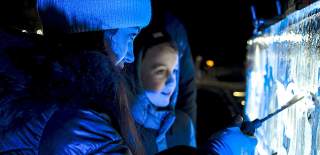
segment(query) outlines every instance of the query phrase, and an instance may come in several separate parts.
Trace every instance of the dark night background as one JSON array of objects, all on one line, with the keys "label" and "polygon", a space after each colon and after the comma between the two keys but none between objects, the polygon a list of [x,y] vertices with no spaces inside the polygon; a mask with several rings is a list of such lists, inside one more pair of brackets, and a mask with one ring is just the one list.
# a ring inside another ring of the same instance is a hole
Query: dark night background
[{"label": "dark night background", "polygon": [[[277,16],[276,4],[276,0],[226,0],[220,1],[198,0],[161,0],[163,7],[167,8],[173,12],[185,25],[188,32],[189,40],[192,50],[193,56],[201,55],[207,59],[213,59],[216,63],[217,66],[239,66],[244,67],[244,63],[246,55],[246,42],[252,35],[253,27],[250,7],[252,4],[256,6],[256,10],[258,18],[271,19]],[[285,9],[285,2],[281,1],[283,7]]]},{"label": "dark night background", "polygon": [[[181,20],[187,29],[190,45],[192,49],[193,56],[201,55],[206,59],[213,59],[216,63],[217,66],[239,66],[244,67],[244,63],[246,55],[246,42],[252,35],[253,27],[250,6],[255,5],[258,18],[267,19],[271,19],[277,16],[276,4],[276,0],[223,0],[218,1],[200,0],[154,0],[158,5],[154,6],[169,10]],[[17,25],[21,29],[34,29],[34,27],[39,27],[39,23],[37,23],[34,12],[31,9],[35,4],[34,0],[5,0],[0,3],[0,15],[1,19],[6,19],[0,21],[1,26],[2,24],[8,25],[8,21],[13,23],[10,25]],[[284,12],[286,5],[286,0],[280,0],[282,5],[282,13]]]}]

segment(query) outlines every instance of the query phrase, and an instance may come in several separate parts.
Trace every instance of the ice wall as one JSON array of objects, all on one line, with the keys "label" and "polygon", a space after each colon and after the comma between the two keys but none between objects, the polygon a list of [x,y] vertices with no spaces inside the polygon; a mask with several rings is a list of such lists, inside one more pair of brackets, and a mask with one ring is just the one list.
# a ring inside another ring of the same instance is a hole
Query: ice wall
[{"label": "ice wall", "polygon": [[[245,115],[251,120],[258,118],[262,118],[284,105],[296,94],[305,95],[305,98],[266,122],[255,133],[258,139],[258,144],[256,148],[256,154],[263,155],[269,155],[273,154],[282,155],[320,155],[320,104],[316,101],[320,99],[320,37],[320,2],[316,2],[308,7],[294,13],[263,31],[260,36],[254,38],[248,41],[248,56],[247,60],[248,64],[247,73],[247,93],[246,100]],[[312,100],[310,93],[316,94],[315,100]]]}]

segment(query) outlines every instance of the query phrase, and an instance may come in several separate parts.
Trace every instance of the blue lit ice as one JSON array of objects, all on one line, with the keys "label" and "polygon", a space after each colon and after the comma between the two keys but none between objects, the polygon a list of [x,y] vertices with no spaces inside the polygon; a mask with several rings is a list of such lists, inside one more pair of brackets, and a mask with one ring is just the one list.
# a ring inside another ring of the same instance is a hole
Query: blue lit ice
[{"label": "blue lit ice", "polygon": [[[304,99],[267,121],[257,130],[255,134],[258,139],[258,144],[256,150],[256,154],[261,155],[269,155],[273,154],[282,155],[320,155],[320,106],[317,100],[320,100],[320,38],[320,2],[316,2],[310,6],[294,13],[263,31],[260,36],[254,38],[248,41],[248,56],[247,60],[248,64],[247,73],[247,93],[246,100],[245,115],[251,120],[264,117],[270,113],[275,111],[285,104],[295,95],[305,95]],[[310,93],[316,94],[316,100],[312,100]]]}]

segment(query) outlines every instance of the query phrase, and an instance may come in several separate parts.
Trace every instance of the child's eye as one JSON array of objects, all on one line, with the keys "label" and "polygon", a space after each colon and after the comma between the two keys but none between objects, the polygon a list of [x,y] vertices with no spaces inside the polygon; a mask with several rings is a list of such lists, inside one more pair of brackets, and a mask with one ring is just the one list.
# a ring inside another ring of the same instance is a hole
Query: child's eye
[{"label": "child's eye", "polygon": [[161,75],[165,75],[166,74],[166,70],[159,70],[154,73],[159,76]]}]

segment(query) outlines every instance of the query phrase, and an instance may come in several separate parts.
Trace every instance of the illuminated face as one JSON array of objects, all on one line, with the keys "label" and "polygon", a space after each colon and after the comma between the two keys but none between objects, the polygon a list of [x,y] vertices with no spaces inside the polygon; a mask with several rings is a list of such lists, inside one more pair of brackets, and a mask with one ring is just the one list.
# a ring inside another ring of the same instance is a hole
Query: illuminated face
[{"label": "illuminated face", "polygon": [[114,55],[114,59],[115,65],[120,67],[123,68],[124,64],[127,63],[132,63],[134,60],[133,47],[133,43],[134,39],[139,32],[140,30],[140,28],[136,27],[132,27],[130,28],[122,28],[118,29],[112,33],[109,32],[111,31],[105,31],[104,38],[108,45],[111,49],[112,50]]},{"label": "illuminated face", "polygon": [[143,86],[145,90],[145,93],[149,100],[155,105],[159,107],[165,107],[170,103],[170,99],[176,87],[177,74],[178,68],[178,54],[175,49],[171,47],[169,43],[163,43],[152,47],[147,50],[143,60],[142,61],[141,69],[141,73],[140,73]]}]

